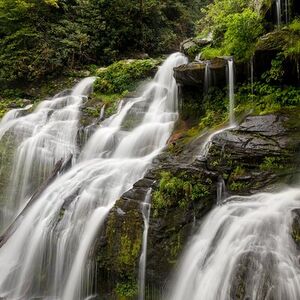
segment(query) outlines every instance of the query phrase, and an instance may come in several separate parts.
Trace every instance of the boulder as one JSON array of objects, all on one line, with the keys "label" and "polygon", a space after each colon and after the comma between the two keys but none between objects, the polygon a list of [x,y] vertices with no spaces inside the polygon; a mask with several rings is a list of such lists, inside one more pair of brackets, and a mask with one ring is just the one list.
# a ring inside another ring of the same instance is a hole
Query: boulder
[{"label": "boulder", "polygon": [[196,37],[194,38],[190,38],[184,41],[180,44],[180,51],[191,58],[192,59],[194,59],[196,55],[200,52],[201,48],[202,48],[212,43],[212,39],[210,37],[204,38],[200,38]]},{"label": "boulder", "polygon": [[[188,64],[179,66],[174,69],[174,76],[178,84],[189,86],[199,86],[204,85],[205,75],[206,62],[193,62]],[[226,85],[226,59],[222,58],[215,58],[209,62],[209,67],[211,72],[211,76],[213,80],[212,84],[219,85]]]}]

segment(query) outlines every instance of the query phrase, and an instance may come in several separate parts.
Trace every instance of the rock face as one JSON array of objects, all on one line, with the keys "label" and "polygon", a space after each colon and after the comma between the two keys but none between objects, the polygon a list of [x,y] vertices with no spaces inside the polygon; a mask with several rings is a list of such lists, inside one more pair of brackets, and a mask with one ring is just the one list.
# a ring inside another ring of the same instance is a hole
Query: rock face
[{"label": "rock face", "polygon": [[211,38],[200,38],[194,37],[196,38],[190,38],[184,41],[180,44],[180,51],[192,59],[194,59],[196,55],[200,52],[201,48],[211,44],[212,40]]},{"label": "rock face", "polygon": [[291,125],[289,122],[295,115],[291,117],[287,114],[275,115],[269,115],[248,117],[240,126],[235,129],[223,132],[217,135],[213,138],[208,157],[208,167],[219,172],[223,172],[223,176],[227,184],[228,189],[233,193],[255,193],[262,190],[267,186],[278,181],[285,182],[291,182],[296,171],[299,167],[299,160],[296,158],[300,148],[299,139],[299,134],[300,130],[299,125]]},{"label": "rock face", "polygon": [[[178,84],[189,86],[195,86],[204,85],[206,62],[193,62],[186,65],[182,65],[174,69],[174,76]],[[224,58],[216,58],[209,62],[209,68],[211,73],[212,83],[214,85],[222,85],[220,86],[226,85],[226,69],[227,63]]]},{"label": "rock face", "polygon": [[[159,156],[154,162],[151,170],[116,202],[107,219],[106,226],[99,235],[96,251],[99,279],[101,294],[106,294],[108,299],[136,299],[139,261],[142,247],[142,239],[144,224],[141,208],[141,204],[144,200],[148,190],[152,188],[150,225],[148,235],[148,244],[146,278],[146,286],[153,296],[148,299],[157,299],[160,290],[164,287],[172,269],[177,261],[188,238],[192,234],[196,224],[216,204],[217,184],[222,176],[230,194],[250,194],[264,190],[275,183],[282,182],[291,183],[295,174],[296,168],[300,166],[300,161],[295,159],[298,155],[300,148],[299,136],[300,125],[292,122],[296,116],[296,112],[287,114],[274,114],[262,116],[249,116],[237,128],[220,132],[213,137],[206,159],[192,159],[191,155],[197,154],[194,146],[187,145],[185,150],[178,157],[172,156],[167,152]],[[298,241],[299,219],[296,214],[293,233]],[[246,269],[254,267],[241,262],[247,268],[236,275],[240,277],[245,276]],[[130,291],[130,295],[120,288],[120,285]],[[236,293],[240,287],[233,287],[232,294]],[[243,258],[247,263],[247,255]],[[190,156],[186,155],[190,150]]]},{"label": "rock face", "polygon": [[[261,37],[258,42],[257,45],[253,60],[254,66],[254,73],[255,77],[260,77],[264,73],[270,69],[272,64],[272,60],[276,58],[279,53],[283,51],[285,46],[289,44],[291,40],[296,40],[300,38],[290,31],[284,28],[281,30],[277,30],[269,33]],[[299,85],[300,80],[298,66],[300,62],[296,57],[286,57],[283,62],[282,68],[283,66],[284,76],[283,81],[290,85]]]}]

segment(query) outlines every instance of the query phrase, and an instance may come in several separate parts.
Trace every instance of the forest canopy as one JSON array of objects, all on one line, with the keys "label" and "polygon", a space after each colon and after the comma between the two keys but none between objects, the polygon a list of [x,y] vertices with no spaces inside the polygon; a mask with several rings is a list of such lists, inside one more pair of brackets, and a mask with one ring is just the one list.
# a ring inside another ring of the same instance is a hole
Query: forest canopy
[{"label": "forest canopy", "polygon": [[169,51],[178,48],[179,42],[184,38],[193,34],[195,20],[200,10],[209,1],[197,0],[92,0],[0,0],[0,84],[23,80],[28,81],[38,80],[50,74],[56,74],[62,70],[86,64],[106,64],[122,58],[140,53],[156,54]]}]

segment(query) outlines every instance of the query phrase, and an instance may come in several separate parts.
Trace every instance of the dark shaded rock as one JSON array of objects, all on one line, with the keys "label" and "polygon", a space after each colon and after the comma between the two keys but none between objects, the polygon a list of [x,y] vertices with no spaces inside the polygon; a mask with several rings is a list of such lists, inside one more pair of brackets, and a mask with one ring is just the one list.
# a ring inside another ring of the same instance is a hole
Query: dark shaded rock
[{"label": "dark shaded rock", "polygon": [[211,146],[208,155],[208,168],[212,170],[220,172],[227,181],[227,187],[234,193],[254,193],[271,184],[279,181],[286,182],[291,182],[295,176],[297,170],[300,165],[298,157],[300,146],[299,137],[300,129],[300,125],[289,126],[289,120],[295,118],[295,115],[281,113],[283,114],[273,114],[261,116],[249,116],[235,129],[224,131],[213,137]]},{"label": "dark shaded rock", "polygon": [[[174,69],[174,76],[178,84],[189,86],[195,86],[204,85],[205,76],[205,72],[206,62],[193,62],[188,64],[179,66]],[[221,58],[215,58],[210,62],[209,67],[211,71],[211,75],[213,79],[213,85],[226,85],[226,66],[227,64],[225,59]]]},{"label": "dark shaded rock", "polygon": [[143,218],[140,207],[140,202],[135,200],[129,201],[121,198],[116,203],[114,207],[110,212],[107,218],[105,226],[97,242],[96,249],[96,258],[98,269],[97,283],[99,294],[104,295],[104,299],[119,299],[117,296],[117,288],[118,284],[122,284],[129,286],[136,290],[137,286],[136,284],[137,280],[139,263],[139,259],[142,247],[143,223]]},{"label": "dark shaded rock", "polygon": [[292,222],[292,230],[291,235],[296,244],[299,250],[300,248],[300,209],[294,209],[292,212],[293,221]]},{"label": "dark shaded rock", "polygon": [[[249,251],[242,254],[239,258],[237,263],[235,267],[235,271],[231,280],[232,284],[230,289],[230,293],[231,299],[240,300],[249,299],[253,299],[253,287],[256,287],[255,293],[259,299],[275,299],[273,290],[276,283],[272,278],[272,270],[276,263],[276,258],[270,253],[266,255],[261,255],[260,253]],[[259,272],[260,274],[260,280],[257,284],[256,280],[257,278],[255,275]]]},{"label": "dark shaded rock", "polygon": [[212,43],[212,39],[208,38],[200,38],[196,37],[194,38],[190,38],[184,41],[180,44],[180,51],[186,55],[187,56],[192,58],[190,59],[194,59],[196,54],[200,52],[201,48],[202,48]]},{"label": "dark shaded rock", "polygon": [[[277,55],[282,52],[283,52],[286,45],[290,44],[290,41],[300,39],[294,33],[288,30],[283,28],[283,29],[274,31],[266,34],[259,39],[257,44],[256,49],[253,60],[254,70],[254,75],[259,78],[260,76],[271,68],[272,64],[272,60],[276,59]],[[299,76],[299,71],[296,65],[300,63],[295,57],[286,57],[284,60],[282,65],[284,73],[283,80],[284,83],[298,85],[300,81]]]}]

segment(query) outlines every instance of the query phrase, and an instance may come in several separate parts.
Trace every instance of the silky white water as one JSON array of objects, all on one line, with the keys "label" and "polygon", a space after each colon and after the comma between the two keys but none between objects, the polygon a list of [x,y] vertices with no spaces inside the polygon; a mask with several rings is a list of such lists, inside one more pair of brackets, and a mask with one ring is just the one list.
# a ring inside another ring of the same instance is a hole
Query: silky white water
[{"label": "silky white water", "polygon": [[145,197],[145,201],[141,204],[142,216],[143,214],[144,227],[142,245],[142,252],[140,257],[139,268],[139,275],[138,279],[139,289],[139,300],[144,300],[145,298],[145,282],[147,254],[147,247],[148,235],[150,216],[151,206],[150,202],[152,189],[149,189]]},{"label": "silky white water", "polygon": [[211,84],[211,71],[210,66],[211,62],[210,61],[206,61],[205,63],[205,67],[204,84],[204,92],[207,93]]},{"label": "silky white water", "polygon": [[[142,176],[150,165],[152,160],[164,147],[173,129],[174,123],[177,119],[177,87],[173,75],[173,68],[186,62],[186,58],[180,54],[172,54],[160,68],[154,79],[145,89],[141,96],[124,102],[120,104],[118,113],[102,123],[87,143],[81,153],[77,163],[66,173],[57,178],[42,194],[29,209],[24,216],[16,230],[0,250],[0,297],[6,297],[10,299],[62,299],[69,300],[84,299],[92,293],[93,279],[93,268],[89,253],[99,229],[114,202]],[[136,125],[129,127],[133,120]]]},{"label": "silky white water", "polygon": [[281,9],[281,0],[276,0],[276,5],[277,21],[277,26],[280,27],[281,25],[282,10]]},{"label": "silky white water", "polygon": [[[41,183],[50,175],[56,162],[62,159],[66,159],[71,153],[75,159],[77,153],[76,138],[78,129],[79,113],[79,109],[82,102],[88,93],[95,78],[90,77],[83,80],[77,85],[74,88],[69,95],[61,96],[59,94],[52,99],[41,102],[32,114],[21,115],[31,107],[14,110],[7,113],[1,121],[0,128],[0,144],[5,151],[2,156],[1,163],[2,169],[0,173],[1,180],[7,182],[6,190],[0,191],[4,194],[1,203],[1,221],[0,230],[5,228]],[[11,177],[9,181],[2,179]]]},{"label": "silky white water", "polygon": [[[198,233],[192,238],[182,259],[178,272],[168,299],[173,300],[199,300],[258,299],[295,300],[300,299],[300,273],[298,252],[294,241],[291,236],[291,226],[293,210],[300,207],[300,189],[290,189],[276,194],[259,194],[249,197],[234,196],[228,199],[221,205],[216,207],[212,212],[208,214]],[[242,296],[236,296],[242,293]]]},{"label": "silky white water", "polygon": [[235,123],[234,109],[235,105],[235,101],[234,86],[235,86],[234,81],[234,63],[233,59],[228,59],[228,79],[229,97],[229,118],[230,126],[233,126]]}]

